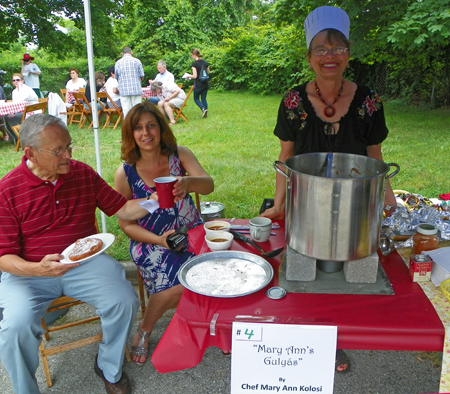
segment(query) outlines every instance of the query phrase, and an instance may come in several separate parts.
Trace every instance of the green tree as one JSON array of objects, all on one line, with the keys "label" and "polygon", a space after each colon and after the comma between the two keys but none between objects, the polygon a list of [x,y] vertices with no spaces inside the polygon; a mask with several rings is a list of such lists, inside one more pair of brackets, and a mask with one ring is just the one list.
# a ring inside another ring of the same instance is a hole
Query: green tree
[{"label": "green tree", "polygon": [[362,61],[370,62],[383,60],[386,47],[385,40],[389,27],[403,16],[409,4],[416,0],[397,0],[394,2],[391,0],[352,0],[328,1],[326,5],[322,0],[278,0],[275,5],[275,16],[278,25],[292,24],[298,29],[303,31],[304,20],[309,13],[316,8],[324,5],[337,6],[345,10],[349,16],[351,23],[351,27],[350,38],[352,42],[352,56],[357,58]]},{"label": "green tree", "polygon": [[[436,95],[442,95],[442,91],[448,91],[450,87],[449,73],[450,65],[450,0],[425,0],[411,4],[401,19],[390,26],[387,39],[398,53],[398,59],[409,65],[409,74],[411,83],[406,85],[410,88],[406,91],[410,92],[413,85],[416,93],[430,97],[431,105],[435,106]],[[406,76],[402,73],[399,78],[404,81]]]},{"label": "green tree", "polygon": [[[9,48],[10,44],[18,41],[36,44],[39,48],[46,49],[58,55],[63,55],[78,42],[59,28],[60,24],[63,24],[63,18],[72,20],[78,29],[85,30],[83,1],[75,0],[2,0],[0,7],[0,48],[5,49]],[[115,43],[111,18],[119,18],[121,2],[116,2],[112,0],[91,0],[92,28],[96,52],[101,56],[115,51]]]}]

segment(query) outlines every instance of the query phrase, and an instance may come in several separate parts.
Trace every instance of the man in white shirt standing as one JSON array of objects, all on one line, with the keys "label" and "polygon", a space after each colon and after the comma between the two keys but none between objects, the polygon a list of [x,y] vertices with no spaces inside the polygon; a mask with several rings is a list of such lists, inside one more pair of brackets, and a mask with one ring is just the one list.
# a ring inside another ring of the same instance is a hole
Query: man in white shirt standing
[{"label": "man in white shirt standing", "polygon": [[25,53],[21,62],[22,66],[21,70],[21,74],[23,75],[26,85],[32,88],[36,93],[38,97],[43,97],[40,91],[40,82],[39,75],[42,73],[37,64],[31,62],[35,59],[28,54],[30,53]]},{"label": "man in white shirt standing", "polygon": [[132,56],[132,50],[128,47],[124,47],[122,50],[122,58],[117,61],[115,65],[115,76],[118,82],[124,119],[132,107],[142,102],[142,88],[141,83],[144,78],[144,71],[140,60]]},{"label": "man in white shirt standing", "polygon": [[[157,69],[159,73],[156,76],[154,80],[148,80],[150,86],[155,81],[162,82],[164,86],[165,85],[169,83],[174,83],[174,76],[171,72],[167,71],[166,62],[163,60],[159,60],[157,64]],[[156,95],[155,97],[151,97],[147,100],[152,104],[157,105],[160,100]]]}]

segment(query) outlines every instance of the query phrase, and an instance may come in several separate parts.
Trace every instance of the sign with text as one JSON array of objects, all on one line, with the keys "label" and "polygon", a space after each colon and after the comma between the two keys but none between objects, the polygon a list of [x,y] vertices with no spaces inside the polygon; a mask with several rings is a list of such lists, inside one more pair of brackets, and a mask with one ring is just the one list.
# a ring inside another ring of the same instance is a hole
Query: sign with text
[{"label": "sign with text", "polygon": [[284,393],[290,392],[332,394],[333,390],[337,337],[337,326],[329,326],[278,324],[265,324],[238,322],[234,322],[232,332],[231,390],[231,394],[246,393]]}]

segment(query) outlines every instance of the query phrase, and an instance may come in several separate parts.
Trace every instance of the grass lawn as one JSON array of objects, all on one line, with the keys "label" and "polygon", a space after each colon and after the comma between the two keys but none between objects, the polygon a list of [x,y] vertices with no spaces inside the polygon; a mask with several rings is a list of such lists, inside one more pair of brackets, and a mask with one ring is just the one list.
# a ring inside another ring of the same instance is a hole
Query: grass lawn
[{"label": "grass lawn", "polygon": [[[202,119],[200,110],[191,99],[184,112],[189,120],[189,124],[180,119],[174,129],[178,143],[191,149],[215,182],[215,190],[210,196],[201,196],[201,201],[216,201],[225,204],[225,217],[249,218],[257,216],[263,199],[273,197],[275,185],[275,171],[272,165],[279,155],[279,142],[273,133],[280,96],[258,96],[250,93],[232,92],[221,93],[210,91],[208,95],[209,110],[207,119]],[[390,133],[383,145],[384,161],[398,163],[402,171],[390,181],[394,189],[400,189],[436,198],[439,194],[450,192],[447,182],[448,172],[446,162],[450,146],[449,130],[450,114],[447,108],[432,111],[406,107],[396,103],[385,103],[385,112]],[[108,183],[113,185],[114,172],[120,164],[120,130],[99,130],[101,153],[102,174]],[[70,131],[77,147],[72,154],[74,158],[97,168],[94,143],[93,129],[80,129],[76,126],[71,126]],[[128,260],[128,240],[117,225],[115,217],[107,219],[107,231],[116,234],[116,241],[109,253],[119,260]],[[22,154],[15,151],[12,144],[0,143],[0,177],[19,164]]]}]

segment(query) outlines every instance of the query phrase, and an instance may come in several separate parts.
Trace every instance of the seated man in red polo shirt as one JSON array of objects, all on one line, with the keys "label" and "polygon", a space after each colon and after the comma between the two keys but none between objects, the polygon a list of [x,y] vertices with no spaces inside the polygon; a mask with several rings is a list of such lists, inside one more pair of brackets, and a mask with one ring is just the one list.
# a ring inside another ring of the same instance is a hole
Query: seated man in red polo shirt
[{"label": "seated man in red polo shirt", "polygon": [[79,299],[94,306],[101,317],[103,337],[94,366],[96,373],[103,379],[108,393],[130,393],[130,380],[122,370],[124,352],[129,332],[134,322],[139,302],[133,287],[126,279],[122,265],[109,256],[103,253],[88,261],[70,264],[63,264],[59,262],[63,257],[60,253],[75,241],[95,233],[95,211],[97,207],[108,215],[115,215],[124,220],[137,220],[149,213],[139,205],[139,200],[128,200],[113,189],[88,165],[71,159],[73,142],[64,122],[50,115],[38,114],[25,120],[21,127],[21,142],[24,152],[21,164],[0,180],[0,269],[3,273],[0,284],[0,307],[4,308],[3,319],[0,323],[0,358],[11,379],[16,393],[40,393],[35,376],[38,363],[38,349],[43,332],[40,321],[50,303],[62,294]]}]

